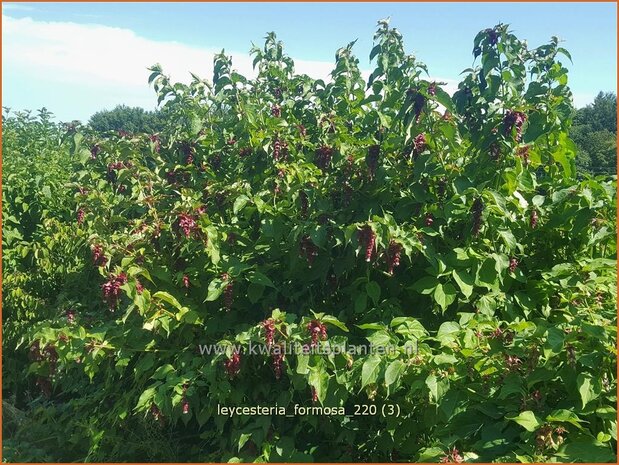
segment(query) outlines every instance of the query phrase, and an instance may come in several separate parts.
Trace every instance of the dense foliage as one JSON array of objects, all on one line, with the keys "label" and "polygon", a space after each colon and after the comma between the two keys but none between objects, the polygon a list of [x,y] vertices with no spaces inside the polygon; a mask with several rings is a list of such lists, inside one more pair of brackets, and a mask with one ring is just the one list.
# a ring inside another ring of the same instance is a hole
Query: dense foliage
[{"label": "dense foliage", "polygon": [[147,111],[139,107],[129,107],[125,105],[119,105],[111,110],[103,110],[96,113],[91,116],[88,122],[89,126],[94,130],[101,133],[112,131],[116,132],[121,131],[132,134],[139,133],[153,133],[161,131],[164,125],[164,118],[159,111]]},{"label": "dense foliage", "polygon": [[605,174],[609,175],[616,174],[617,166],[617,99],[615,93],[606,93],[600,92],[595,98],[593,103],[583,108],[578,109],[574,117],[574,123],[570,132],[570,136],[578,146],[578,155],[576,159],[577,167],[580,171],[593,174]]},{"label": "dense foliage", "polygon": [[[4,129],[5,183],[4,222],[3,277],[29,271],[26,282],[4,282],[4,325],[28,322],[18,339],[5,340],[4,353],[22,369],[4,373],[6,395],[14,405],[4,456],[10,460],[339,461],[616,461],[616,179],[575,176],[575,145],[569,138],[571,98],[557,40],[530,50],[503,25],[479,32],[474,41],[475,68],[469,69],[453,98],[426,76],[425,66],[404,51],[401,34],[381,20],[371,55],[376,68],[365,83],[350,45],[338,50],[331,81],[324,82],[294,73],[294,65],[273,33],[252,52],[258,76],[250,80],[235,72],[227,55],[216,55],[212,82],[196,78],[188,85],[171,82],[157,65],[149,76],[168,118],[161,133],[102,135],[88,128],[68,127],[62,144],[32,149],[64,163],[69,152],[73,165],[69,187],[74,195],[42,217],[33,236],[20,233],[23,190],[47,203],[43,188],[27,187],[33,173],[20,171],[19,143],[5,143],[20,132]],[[288,407],[344,407],[347,415],[225,415],[219,407]],[[328,346],[370,344],[393,349],[383,354],[318,353]],[[292,354],[275,349],[297,343],[306,349]],[[200,353],[203,344],[219,344],[221,353]],[[269,353],[250,354],[250,345],[269,348]],[[41,286],[22,295],[17,290],[32,283]],[[13,173],[23,184],[5,182]],[[63,185],[53,185],[53,192],[68,192]],[[48,259],[57,267],[37,268]],[[46,295],[41,313],[34,305]],[[18,243],[6,242],[19,233]]]}]

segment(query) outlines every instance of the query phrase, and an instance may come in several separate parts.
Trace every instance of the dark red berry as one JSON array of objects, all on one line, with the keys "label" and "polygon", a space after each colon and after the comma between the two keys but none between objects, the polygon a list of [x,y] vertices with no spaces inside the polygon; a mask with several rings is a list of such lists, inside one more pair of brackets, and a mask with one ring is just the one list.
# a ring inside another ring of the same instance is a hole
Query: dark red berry
[{"label": "dark red berry", "polygon": [[476,198],[474,202],[471,210],[472,214],[472,233],[474,237],[478,236],[481,229],[482,221],[482,215],[484,207],[483,201],[480,198]]},{"label": "dark red berry", "polygon": [[516,128],[516,141],[520,141],[522,133],[522,127],[527,118],[526,114],[522,112],[517,111],[507,110],[507,111],[503,119],[503,125],[505,134],[507,135],[511,134],[514,127]]},{"label": "dark red berry", "polygon": [[392,240],[389,245],[387,253],[388,269],[389,274],[394,274],[394,269],[400,265],[400,258],[402,249],[402,245]]},{"label": "dark red berry", "polygon": [[318,254],[318,248],[313,242],[310,236],[306,235],[302,237],[300,244],[300,255],[306,259],[310,268],[312,267],[314,261]]},{"label": "dark red berry", "polygon": [[271,318],[268,319],[263,321],[262,325],[265,331],[265,341],[267,346],[271,346],[272,345],[274,341],[275,329],[275,321]]},{"label": "dark red berry", "polygon": [[107,282],[102,285],[103,298],[108,304],[111,310],[115,309],[117,305],[118,300],[120,296],[120,287],[127,282],[127,277],[125,273],[121,273],[117,275],[110,275]]},{"label": "dark red berry", "polygon": [[318,320],[312,320],[307,326],[307,328],[310,333],[311,338],[311,342],[310,347],[317,347],[319,339],[326,340],[327,338],[327,333],[326,326]]},{"label": "dark red berry", "polygon": [[431,227],[432,226],[434,222],[434,218],[432,214],[431,213],[427,213],[425,217],[425,224],[427,227]]},{"label": "dark red berry", "polygon": [[421,133],[414,138],[413,147],[413,159],[417,160],[417,158],[422,152],[426,150],[427,146],[427,144],[425,134]]},{"label": "dark red berry", "polygon": [[299,194],[299,198],[301,207],[301,218],[306,219],[308,214],[308,212],[309,202],[307,193],[305,191],[301,191]]},{"label": "dark red berry", "polygon": [[331,163],[334,150],[333,148],[326,145],[322,145],[316,152],[315,159],[315,163],[321,170],[325,171],[330,168]]},{"label": "dark red berry", "polygon": [[183,283],[183,287],[184,287],[187,289],[189,289],[190,285],[190,279],[188,275],[184,274],[182,278]]},{"label": "dark red berry", "polygon": [[100,245],[94,245],[92,248],[92,256],[93,264],[98,267],[102,267],[106,265],[108,260],[106,256],[104,254],[103,247]]},{"label": "dark red berry", "polygon": [[272,352],[272,362],[275,378],[279,380],[281,378],[283,361],[284,359],[284,351],[282,346],[276,346]]},{"label": "dark red berry", "polygon": [[227,311],[231,310],[234,298],[234,288],[233,283],[228,273],[223,273],[221,277],[222,280],[227,283],[224,289],[224,305]]},{"label": "dark red berry", "polygon": [[191,237],[197,228],[197,224],[193,216],[189,215],[185,213],[181,213],[178,216],[177,224],[178,222],[178,228],[182,231],[183,235],[187,238]]},{"label": "dark red berry", "polygon": [[539,219],[538,214],[536,210],[532,210],[530,214],[530,224],[532,229],[534,229],[537,227]]},{"label": "dark red berry", "polygon": [[379,162],[380,150],[380,145],[373,145],[369,147],[368,152],[366,156],[366,163],[368,167],[370,180],[374,179],[378,166]]},{"label": "dark red berry", "polygon": [[240,373],[240,364],[241,360],[240,353],[234,352],[230,358],[226,362],[225,360],[224,364],[228,377],[233,378]]},{"label": "dark red berry", "polygon": [[519,262],[516,258],[512,257],[509,261],[509,271],[513,274],[518,266]]},{"label": "dark red berry", "polygon": [[365,253],[365,261],[370,263],[374,249],[376,236],[370,225],[365,225],[362,229],[358,231],[358,238],[359,242],[364,249]]}]

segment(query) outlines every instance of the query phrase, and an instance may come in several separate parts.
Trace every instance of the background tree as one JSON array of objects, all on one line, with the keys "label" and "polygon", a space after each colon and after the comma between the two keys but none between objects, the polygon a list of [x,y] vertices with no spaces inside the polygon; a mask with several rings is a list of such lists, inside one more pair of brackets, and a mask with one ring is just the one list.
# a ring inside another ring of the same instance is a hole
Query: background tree
[{"label": "background tree", "polygon": [[123,105],[118,105],[112,110],[103,110],[96,113],[89,118],[89,124],[91,128],[99,132],[116,131],[123,131],[131,133],[152,133],[159,132],[162,127],[162,118],[160,112],[156,111],[147,111],[139,107],[130,107]]},{"label": "background tree", "polygon": [[571,132],[571,136],[579,148],[576,163],[579,171],[594,174],[616,174],[616,151],[617,117],[616,112],[617,100],[616,94],[609,92],[600,92],[596,97],[593,103],[577,110]]}]

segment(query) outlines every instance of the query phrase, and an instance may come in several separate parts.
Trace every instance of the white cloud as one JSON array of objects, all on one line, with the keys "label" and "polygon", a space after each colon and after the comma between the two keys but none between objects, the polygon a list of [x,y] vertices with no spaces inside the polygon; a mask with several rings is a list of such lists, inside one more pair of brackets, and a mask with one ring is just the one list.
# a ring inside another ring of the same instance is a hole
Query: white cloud
[{"label": "white cloud", "polygon": [[16,3],[7,3],[3,2],[2,5],[2,10],[5,11],[34,11],[35,9],[34,7],[26,5],[24,5]]},{"label": "white cloud", "polygon": [[[66,117],[62,111],[58,111],[60,118],[84,117],[104,107],[109,108],[121,103],[153,108],[156,100],[153,90],[147,86],[148,67],[159,62],[165,73],[171,76],[173,81],[189,82],[191,72],[204,78],[211,79],[213,71],[213,56],[222,49],[213,47],[199,48],[176,42],[155,41],[140,36],[131,30],[97,24],[39,21],[29,17],[16,18],[2,14],[2,58],[5,75],[6,89],[11,91],[12,105],[25,103],[17,102],[20,91],[17,77],[36,80],[32,88],[40,94],[40,105],[62,100],[60,95],[74,95],[74,108],[66,109]],[[334,66],[333,62],[313,61],[295,59],[295,72],[327,80]],[[233,69],[248,77],[256,76],[252,64],[252,58],[248,53],[226,51],[232,58]],[[444,89],[451,93],[457,85],[455,80],[435,78],[448,83]],[[370,72],[364,70],[366,80]]]}]

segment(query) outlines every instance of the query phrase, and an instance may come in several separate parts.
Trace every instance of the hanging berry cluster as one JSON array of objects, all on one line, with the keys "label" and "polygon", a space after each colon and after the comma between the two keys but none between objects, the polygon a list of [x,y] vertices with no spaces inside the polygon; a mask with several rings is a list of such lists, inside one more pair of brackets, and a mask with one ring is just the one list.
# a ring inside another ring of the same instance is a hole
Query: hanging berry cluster
[{"label": "hanging berry cluster", "polygon": [[474,237],[478,236],[481,229],[482,221],[482,215],[484,207],[483,201],[479,198],[476,198],[473,204],[471,212],[472,212],[472,233]]},{"label": "hanging berry cluster", "polygon": [[302,237],[300,244],[300,255],[306,259],[309,267],[311,268],[313,264],[315,259],[318,255],[318,248],[313,242],[310,236],[306,235]]},{"label": "hanging berry cluster", "polygon": [[402,245],[392,240],[389,245],[387,253],[388,271],[389,274],[393,275],[394,269],[400,265],[400,258],[402,249]]},{"label": "hanging berry cluster", "polygon": [[310,332],[311,340],[310,347],[317,347],[319,339],[326,340],[327,338],[327,330],[324,324],[317,320],[312,320],[307,326],[308,331]]},{"label": "hanging berry cluster", "polygon": [[109,279],[102,286],[103,299],[107,302],[110,309],[112,310],[116,308],[120,295],[120,287],[127,282],[127,277],[124,272],[117,275],[110,275]]},{"label": "hanging berry cluster", "polygon": [[316,152],[315,159],[315,163],[320,169],[324,171],[328,170],[331,164],[333,153],[333,148],[326,145],[322,145]]},{"label": "hanging berry cluster", "polygon": [[373,145],[369,147],[368,152],[366,156],[366,163],[368,167],[369,175],[370,180],[374,179],[377,171],[379,161],[380,149],[380,145]]},{"label": "hanging berry cluster", "polygon": [[94,245],[92,248],[92,260],[94,265],[98,267],[102,267],[106,265],[108,260],[104,253],[103,247],[100,245]]},{"label": "hanging berry cluster", "polygon": [[177,223],[180,230],[186,238],[190,238],[197,229],[197,224],[193,216],[185,213],[180,213],[178,217]]},{"label": "hanging berry cluster", "polygon": [[239,352],[234,352],[230,358],[224,362],[225,369],[227,374],[229,378],[233,378],[240,373],[240,369],[241,357]]},{"label": "hanging berry cluster", "polygon": [[224,295],[224,305],[226,310],[229,311],[231,310],[234,298],[234,286],[232,281],[228,273],[223,273],[221,277],[222,280],[227,283],[225,286],[223,293]]},{"label": "hanging berry cluster", "polygon": [[514,127],[516,128],[516,140],[518,143],[521,139],[522,133],[522,127],[527,118],[526,114],[520,111],[516,111],[508,110],[505,115],[503,119],[503,125],[505,134],[507,135],[511,134]]},{"label": "hanging berry cluster", "polygon": [[371,262],[373,253],[375,247],[376,235],[370,225],[366,225],[358,231],[358,240],[363,249],[365,253],[364,257],[366,262]]}]

